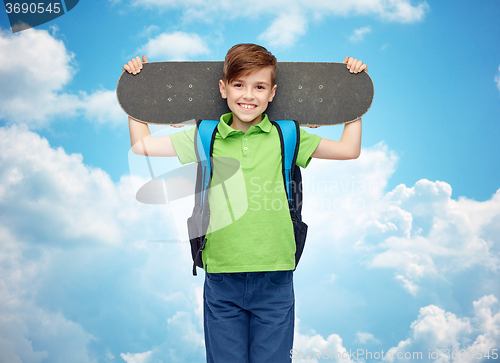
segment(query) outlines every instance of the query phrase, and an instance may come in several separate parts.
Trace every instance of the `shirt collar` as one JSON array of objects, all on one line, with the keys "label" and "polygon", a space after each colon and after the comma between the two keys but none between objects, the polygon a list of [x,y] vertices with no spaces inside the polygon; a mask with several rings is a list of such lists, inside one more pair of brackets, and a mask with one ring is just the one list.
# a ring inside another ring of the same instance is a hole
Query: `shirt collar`
[{"label": "shirt collar", "polygon": [[[224,138],[228,136],[233,132],[238,132],[238,130],[233,129],[230,125],[232,122],[232,112],[221,115],[220,121],[218,127],[218,131],[220,135]],[[262,114],[262,121],[258,124],[254,126],[261,128],[260,129],[264,132],[268,133],[272,130],[272,125],[268,118],[267,114]]]}]

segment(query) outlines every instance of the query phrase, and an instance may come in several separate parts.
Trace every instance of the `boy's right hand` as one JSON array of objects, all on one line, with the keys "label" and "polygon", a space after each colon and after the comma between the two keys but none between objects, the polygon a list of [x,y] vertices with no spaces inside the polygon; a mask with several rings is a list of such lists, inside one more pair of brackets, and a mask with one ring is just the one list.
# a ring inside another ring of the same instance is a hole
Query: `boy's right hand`
[{"label": "boy's right hand", "polygon": [[140,71],[143,67],[142,63],[147,63],[148,61],[145,55],[143,55],[143,57],[142,62],[140,57],[138,56],[130,61],[126,64],[123,67],[122,72],[127,71],[130,73],[134,74],[134,75],[140,72]]}]

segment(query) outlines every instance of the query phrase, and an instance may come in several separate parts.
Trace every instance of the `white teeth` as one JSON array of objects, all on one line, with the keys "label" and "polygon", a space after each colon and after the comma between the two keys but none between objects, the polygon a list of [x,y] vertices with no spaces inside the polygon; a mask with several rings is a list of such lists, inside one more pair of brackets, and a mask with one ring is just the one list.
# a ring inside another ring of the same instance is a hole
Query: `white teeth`
[{"label": "white teeth", "polygon": [[254,108],[256,107],[253,105],[251,105],[241,104],[242,107],[247,109]]}]

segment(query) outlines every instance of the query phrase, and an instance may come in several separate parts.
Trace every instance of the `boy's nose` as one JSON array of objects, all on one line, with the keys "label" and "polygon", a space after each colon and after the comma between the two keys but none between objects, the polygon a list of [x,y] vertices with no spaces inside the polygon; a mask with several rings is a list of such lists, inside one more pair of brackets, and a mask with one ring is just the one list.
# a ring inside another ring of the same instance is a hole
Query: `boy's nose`
[{"label": "boy's nose", "polygon": [[253,91],[253,90],[249,88],[249,90],[248,88],[244,95],[245,97],[245,98],[249,99],[253,99],[254,98]]}]

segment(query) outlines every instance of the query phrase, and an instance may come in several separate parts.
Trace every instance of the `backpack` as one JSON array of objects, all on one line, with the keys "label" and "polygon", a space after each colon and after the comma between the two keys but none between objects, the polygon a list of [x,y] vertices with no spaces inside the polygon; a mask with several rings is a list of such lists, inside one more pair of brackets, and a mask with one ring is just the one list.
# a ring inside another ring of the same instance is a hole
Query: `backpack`
[{"label": "backpack", "polygon": [[[196,267],[203,268],[202,253],[206,243],[206,234],[210,220],[210,210],[208,200],[208,190],[212,180],[213,172],[213,163],[212,159],[213,147],[219,121],[207,120],[197,120],[194,141],[195,149],[198,162],[196,185],[195,202],[192,215],[187,222],[193,262],[193,276],[197,275]],[[296,165],[296,161],[300,139],[300,132],[298,122],[290,120],[270,121],[278,130],[280,138],[282,158],[282,169],[284,184],[287,196],[291,218],[293,224],[296,247],[295,260],[295,269],[303,252],[308,227],[302,220],[301,212],[302,206],[302,182],[300,168]]]}]

